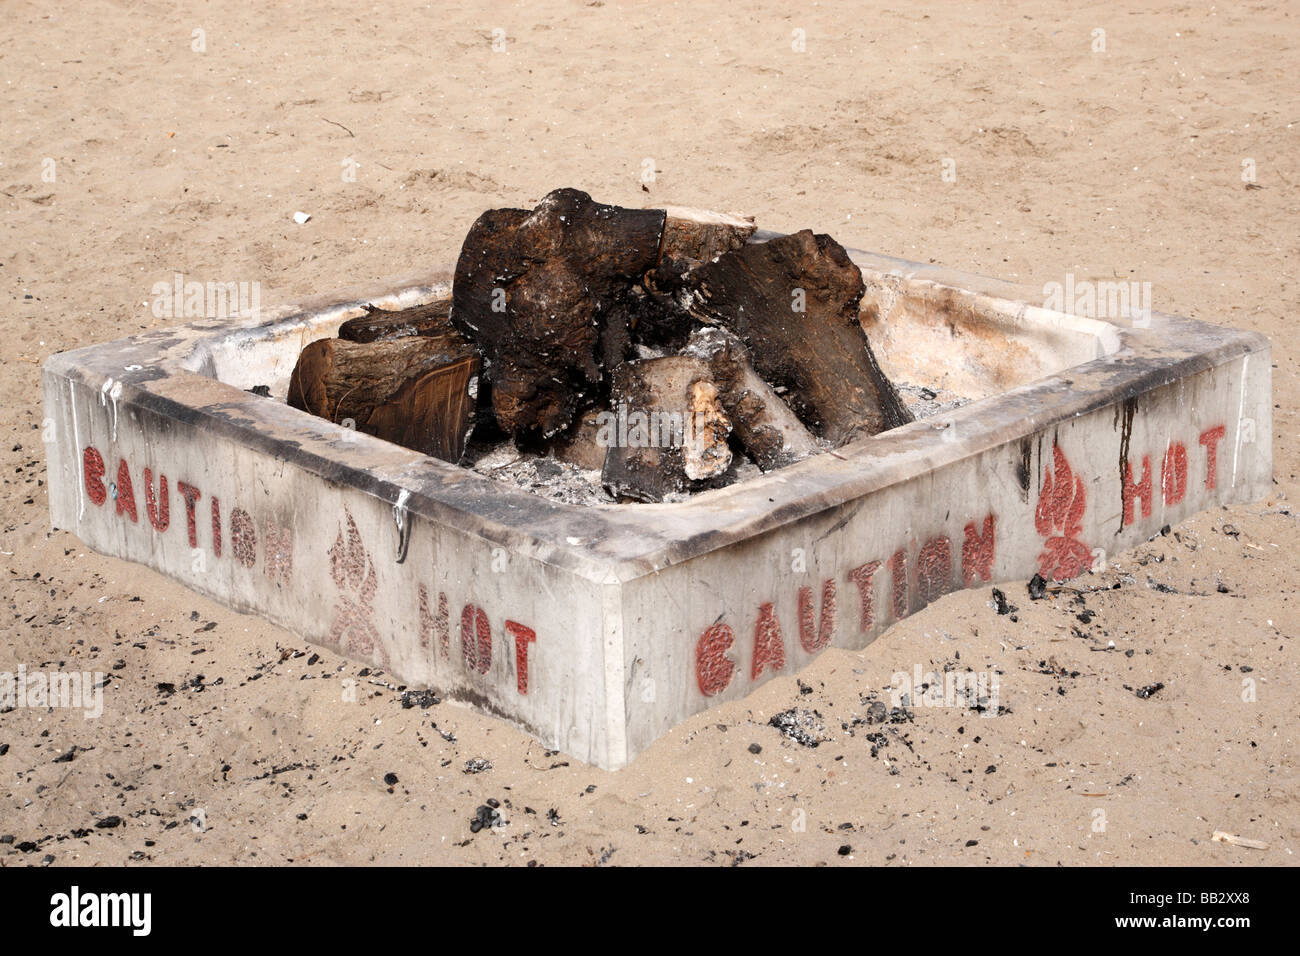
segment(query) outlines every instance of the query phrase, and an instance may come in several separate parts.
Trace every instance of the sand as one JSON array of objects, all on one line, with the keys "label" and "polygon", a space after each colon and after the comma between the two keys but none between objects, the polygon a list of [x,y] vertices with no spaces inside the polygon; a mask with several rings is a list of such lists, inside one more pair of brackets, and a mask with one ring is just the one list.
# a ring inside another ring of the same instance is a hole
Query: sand
[{"label": "sand", "polygon": [[[0,566],[6,582],[0,670],[58,668],[111,674],[98,720],[74,711],[19,708],[0,716],[1,864],[242,863],[834,864],[1292,864],[1300,835],[1296,762],[1297,387],[1300,227],[1300,26],[1295,5],[993,3],[646,5],[538,0],[525,4],[222,3],[186,10],[162,3],[48,5],[12,0],[0,26],[0,284],[6,305],[0,324]],[[444,703],[406,708],[384,678],[129,564],[90,553],[73,535],[48,529],[38,365],[51,353],[172,323],[151,310],[152,285],[173,279],[260,282],[263,307],[450,265],[474,216],[489,206],[528,205],[560,185],[579,186],[603,202],[682,204],[748,212],[766,229],[827,231],[846,245],[1038,285],[1074,277],[1151,281],[1154,308],[1269,334],[1274,344],[1276,487],[1268,500],[1199,515],[1076,583],[1096,592],[1030,601],[1023,584],[1004,587],[1018,619],[994,611],[988,589],[949,595],[859,652],[828,651],[807,670],[684,723],[622,772],[606,774],[550,752],[505,724]],[[864,724],[896,673],[945,667],[998,670],[1002,716],[912,705],[902,723]],[[789,708],[803,709],[822,743],[804,747],[768,723]],[[487,798],[499,801],[500,825],[470,832]],[[1216,829],[1267,843],[1266,851],[1210,841]]]}]

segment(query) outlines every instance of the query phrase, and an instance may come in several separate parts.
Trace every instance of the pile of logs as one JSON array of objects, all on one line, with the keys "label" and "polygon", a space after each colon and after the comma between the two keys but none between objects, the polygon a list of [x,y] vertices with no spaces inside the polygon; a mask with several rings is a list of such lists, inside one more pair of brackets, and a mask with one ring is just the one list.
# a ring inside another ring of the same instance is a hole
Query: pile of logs
[{"label": "pile of logs", "polygon": [[574,188],[550,192],[535,209],[489,209],[472,225],[458,257],[450,299],[390,313],[373,308],[340,326],[337,338],[314,341],[303,350],[291,377],[288,400],[292,406],[456,464],[463,461],[472,431],[475,442],[510,439],[520,449],[600,472],[605,491],[619,500],[662,501],[668,496],[728,484],[747,465],[769,471],[912,420],[880,366],[857,319],[864,279],[843,248],[828,236],[805,231],[763,242],[751,242],[753,219],[682,208],[633,209],[602,205]]}]

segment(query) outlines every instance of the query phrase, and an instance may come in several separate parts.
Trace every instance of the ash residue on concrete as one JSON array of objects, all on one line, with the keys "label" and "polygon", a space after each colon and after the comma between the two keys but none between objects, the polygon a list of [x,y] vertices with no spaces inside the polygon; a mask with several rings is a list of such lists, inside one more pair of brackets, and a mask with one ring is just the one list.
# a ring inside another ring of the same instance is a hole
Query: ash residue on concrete
[{"label": "ash residue on concrete", "polygon": [[616,500],[606,492],[601,483],[601,473],[596,470],[585,470],[566,462],[520,451],[512,441],[505,441],[486,448],[472,449],[473,458],[470,463],[472,470],[496,480],[555,501],[577,505],[613,504]]},{"label": "ash residue on concrete", "polygon": [[895,386],[908,410],[918,419],[922,419],[969,404],[973,400],[946,389],[896,381]]}]

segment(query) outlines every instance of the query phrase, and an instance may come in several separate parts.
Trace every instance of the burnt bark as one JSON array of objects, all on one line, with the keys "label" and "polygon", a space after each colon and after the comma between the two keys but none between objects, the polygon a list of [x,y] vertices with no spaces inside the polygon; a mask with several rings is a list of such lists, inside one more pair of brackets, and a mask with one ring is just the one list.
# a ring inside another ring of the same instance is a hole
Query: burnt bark
[{"label": "burnt bark", "polygon": [[[575,411],[602,381],[601,331],[612,307],[657,260],[665,218],[664,210],[635,210],[599,204],[577,189],[561,189],[548,194],[534,210],[492,209],[477,220],[465,240],[456,266],[451,315],[453,324],[482,347],[494,414],[503,428],[517,438],[554,436],[570,424]],[[604,352],[617,357],[626,347],[624,331],[616,328],[606,338]]]},{"label": "burnt bark", "polygon": [[644,294],[638,303],[635,326],[635,340],[648,345],[676,351],[684,347],[691,333],[699,327],[699,322],[685,307],[683,303],[689,301],[686,279],[692,269],[700,265],[700,261],[689,258],[662,258],[657,266],[643,277],[642,286]]},{"label": "burnt bark", "polygon": [[912,417],[879,366],[859,321],[858,308],[865,289],[861,274],[842,247],[829,237],[807,230],[729,252],[686,273],[681,301],[698,320],[730,329],[749,347],[755,368],[771,385],[785,387],[787,402],[812,431],[837,446],[912,421]]},{"label": "burnt bark", "polygon": [[477,355],[471,354],[408,381],[387,401],[373,409],[363,428],[368,433],[422,453],[457,464],[463,456],[468,437],[472,430],[475,399],[469,393],[469,382],[479,373],[480,361]]}]

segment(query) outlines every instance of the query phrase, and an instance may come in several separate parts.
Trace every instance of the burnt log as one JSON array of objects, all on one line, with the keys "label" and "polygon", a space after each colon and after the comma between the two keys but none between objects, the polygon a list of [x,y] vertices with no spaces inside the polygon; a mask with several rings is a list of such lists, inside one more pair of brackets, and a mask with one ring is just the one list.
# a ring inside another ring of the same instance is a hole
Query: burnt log
[{"label": "burnt log", "polygon": [[478,355],[470,354],[407,382],[389,400],[373,409],[362,430],[375,436],[452,463],[459,463],[473,427],[473,415],[476,404],[470,385],[481,369]]},{"label": "burnt log", "polygon": [[444,297],[427,304],[400,310],[384,310],[371,305],[366,306],[366,314],[347,320],[339,328],[337,337],[350,341],[364,343],[387,340],[418,335],[440,335],[450,330],[451,297]]},{"label": "burnt log", "polygon": [[438,336],[417,335],[364,343],[338,339],[323,339],[309,344],[300,355],[290,379],[288,401],[291,406],[372,435],[454,463],[463,455],[476,404],[470,388],[479,371],[479,357],[472,346],[451,329]]},{"label": "burnt log", "polygon": [[670,206],[665,209],[666,217],[661,248],[660,260],[687,259],[708,262],[722,254],[743,247],[756,229],[753,218],[687,207]]},{"label": "burnt log", "polygon": [[861,273],[842,246],[829,237],[806,230],[722,254],[685,274],[679,299],[697,320],[730,329],[748,346],[756,370],[772,385],[786,388],[786,400],[812,432],[837,446],[859,437],[866,437],[911,421],[912,417],[879,365],[859,321],[859,304],[865,290]]},{"label": "burnt log", "polygon": [[762,379],[754,369],[747,349],[735,335],[721,328],[712,327],[698,330],[690,339],[686,354],[702,358],[707,364],[735,434],[744,448],[763,472],[787,466],[824,450],[772,386]]},{"label": "burnt log", "polygon": [[612,410],[602,416],[597,440],[606,450],[601,482],[612,495],[650,502],[662,501],[668,495],[704,486],[721,477],[730,465],[732,456],[727,441],[731,426],[704,361],[687,355],[628,361],[614,370],[611,394]]},{"label": "burnt log", "polygon": [[614,329],[602,345],[602,327],[612,307],[657,260],[666,216],[663,210],[635,210],[595,203],[586,192],[563,188],[547,195],[534,210],[501,209],[484,212],[469,231],[458,258],[453,285],[452,323],[482,348],[493,410],[499,425],[516,438],[550,437],[565,429],[602,380],[601,352],[618,357],[626,348],[626,330]]}]

